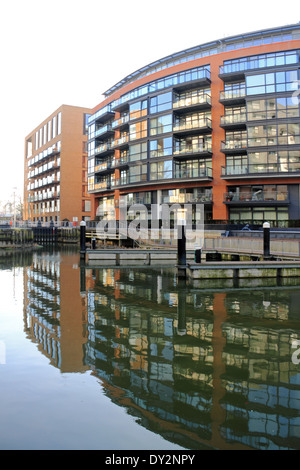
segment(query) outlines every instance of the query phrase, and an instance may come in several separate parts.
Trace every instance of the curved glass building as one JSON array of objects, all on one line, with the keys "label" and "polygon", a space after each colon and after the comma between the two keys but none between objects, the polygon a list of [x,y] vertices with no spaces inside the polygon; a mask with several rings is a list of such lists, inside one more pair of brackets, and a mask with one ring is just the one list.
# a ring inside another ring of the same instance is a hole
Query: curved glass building
[{"label": "curved glass building", "polygon": [[265,220],[276,226],[286,226],[300,219],[300,116],[299,111],[300,23],[222,39],[182,51],[158,60],[127,76],[104,93],[104,100],[93,109],[88,124],[88,190],[92,197],[92,219],[99,213],[104,215],[115,209],[117,219],[120,197],[124,197],[127,203],[157,204],[190,203],[204,206],[205,221],[230,221],[236,223],[262,224]]}]

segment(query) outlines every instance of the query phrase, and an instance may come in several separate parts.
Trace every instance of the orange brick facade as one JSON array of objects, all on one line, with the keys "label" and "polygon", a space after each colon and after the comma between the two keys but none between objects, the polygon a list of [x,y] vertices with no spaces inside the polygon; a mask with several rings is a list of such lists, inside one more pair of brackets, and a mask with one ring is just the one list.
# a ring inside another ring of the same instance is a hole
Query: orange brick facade
[{"label": "orange brick facade", "polygon": [[[137,88],[168,76],[200,67],[209,67],[210,73],[212,158],[212,177],[210,181],[199,180],[192,178],[188,181],[172,180],[154,181],[148,180],[147,184],[112,184],[105,189],[97,190],[92,188],[90,191],[92,200],[92,218],[97,217],[97,208],[103,198],[113,198],[118,201],[120,196],[143,191],[157,191],[171,189],[192,188],[212,188],[212,196],[211,219],[216,220],[228,220],[230,216],[230,206],[224,203],[224,196],[232,186],[240,187],[244,185],[255,189],[255,185],[271,184],[275,185],[292,184],[298,187],[300,183],[300,173],[289,174],[283,183],[283,174],[274,173],[263,178],[261,174],[248,176],[246,181],[245,177],[226,178],[222,173],[222,167],[226,167],[226,154],[222,150],[222,143],[226,138],[225,128],[220,125],[222,116],[224,116],[225,106],[220,100],[220,93],[224,90],[225,82],[220,73],[220,68],[225,62],[233,59],[274,54],[283,51],[299,50],[300,46],[299,34],[297,39],[277,41],[270,43],[240,47],[233,50],[223,51],[167,67],[127,83],[124,78],[124,85],[116,86],[109,91],[106,98],[91,111],[92,116],[115,102]],[[282,70],[281,66],[250,71],[253,74],[270,70],[276,72]],[[116,122],[122,116],[116,107],[112,123]],[[115,181],[120,179],[120,170],[115,167],[113,174]],[[115,149],[113,158],[119,160],[119,150]],[[101,181],[102,173],[97,173],[95,177],[97,181]],[[113,137],[116,140],[120,135],[117,128]],[[294,66],[299,72],[299,62]],[[294,122],[299,123],[299,114]],[[152,140],[148,131],[148,142]],[[299,152],[299,146],[292,149]],[[95,156],[98,163],[103,161]],[[191,84],[191,89],[195,88],[196,84]],[[151,99],[151,92],[147,97]],[[148,163],[152,162],[148,156]],[[89,157],[93,157],[92,152]],[[148,115],[148,119],[152,117]]]},{"label": "orange brick facade", "polygon": [[86,123],[87,117],[90,113],[90,109],[72,106],[62,105],[29,134],[25,140],[25,155],[24,216],[24,220],[35,222],[61,222],[65,220],[72,222],[90,218],[90,197],[87,191],[87,155],[86,144],[87,140]]}]

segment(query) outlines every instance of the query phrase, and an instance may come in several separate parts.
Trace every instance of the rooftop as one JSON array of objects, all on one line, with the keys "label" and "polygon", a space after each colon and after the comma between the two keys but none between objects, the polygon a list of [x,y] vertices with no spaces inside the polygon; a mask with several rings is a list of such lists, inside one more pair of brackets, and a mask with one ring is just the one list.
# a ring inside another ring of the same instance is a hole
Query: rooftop
[{"label": "rooftop", "polygon": [[248,47],[278,42],[300,39],[300,21],[299,23],[290,25],[256,31],[220,39],[190,48],[181,51],[167,56],[151,63],[143,67],[128,75],[107,90],[104,94],[107,97],[117,90],[139,78],[143,77],[163,69],[185,62],[199,58],[223,52]]}]

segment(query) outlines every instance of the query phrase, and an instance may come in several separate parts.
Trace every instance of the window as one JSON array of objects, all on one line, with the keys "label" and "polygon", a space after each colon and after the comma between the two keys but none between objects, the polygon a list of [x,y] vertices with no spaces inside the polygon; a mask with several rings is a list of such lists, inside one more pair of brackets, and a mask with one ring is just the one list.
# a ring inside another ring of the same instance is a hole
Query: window
[{"label": "window", "polygon": [[54,116],[52,120],[52,138],[55,138],[56,136],[56,116]]},{"label": "window", "polygon": [[92,141],[88,143],[88,156],[93,156],[95,153],[95,141]]},{"label": "window", "polygon": [[[84,113],[86,114],[84,114],[83,123],[83,134],[86,135],[87,135],[89,130],[88,127],[88,123],[89,117],[92,115]],[[95,128],[95,123],[94,126]],[[59,131],[58,133],[60,133]]]},{"label": "window", "polygon": [[293,70],[291,71],[285,71],[252,75],[246,77],[246,81],[247,95],[262,94],[267,93],[282,92],[296,90],[298,85],[297,79],[298,79],[298,70]]},{"label": "window", "polygon": [[61,133],[61,112],[59,112],[57,116],[57,135],[60,135]]},{"label": "window", "polygon": [[155,135],[163,133],[171,132],[172,130],[172,115],[171,114],[167,115],[166,115],[155,118],[150,119],[150,135]]},{"label": "window", "polygon": [[147,100],[143,100],[136,103],[130,104],[129,108],[129,112],[130,120],[140,118],[147,115]]},{"label": "window", "polygon": [[211,135],[201,136],[196,135],[180,139],[174,139],[174,154],[178,155],[183,154],[195,153],[206,152],[206,151],[211,152],[212,148],[212,139]]},{"label": "window", "polygon": [[292,64],[298,63],[299,59],[297,51],[292,51],[280,52],[263,54],[251,56],[244,58],[235,59],[224,61],[224,66],[220,68],[223,73],[227,73],[245,70],[249,70],[259,68],[271,67]]},{"label": "window", "polygon": [[48,143],[51,139],[51,121],[49,121],[47,125],[48,130],[47,133],[48,135],[47,137]]},{"label": "window", "polygon": [[226,156],[226,173],[227,175],[244,174],[248,172],[247,160],[247,156]]},{"label": "window", "polygon": [[32,142],[31,138],[26,141],[26,157],[29,158],[32,156]]},{"label": "window", "polygon": [[259,146],[282,145],[292,145],[300,143],[300,124],[296,122],[287,124],[286,123],[265,125],[251,126],[248,127],[248,147]]},{"label": "window", "polygon": [[169,138],[163,138],[155,140],[150,141],[150,158],[173,155],[172,154],[172,137],[167,137]]},{"label": "window", "polygon": [[172,108],[172,92],[168,92],[150,98],[150,114],[162,112]]},{"label": "window", "polygon": [[138,182],[147,181],[147,164],[143,164],[141,165],[131,166],[129,169],[129,183],[133,183]]},{"label": "window", "polygon": [[92,177],[88,177],[88,191],[90,191],[94,190],[94,176],[90,176]]},{"label": "window", "polygon": [[95,167],[95,159],[93,158],[91,159],[89,159],[88,162],[88,174],[90,174],[94,173]]},{"label": "window", "polygon": [[130,140],[132,141],[133,140],[139,139],[147,137],[147,121],[145,120],[143,121],[141,121],[134,124],[130,124],[129,129]]},{"label": "window", "polygon": [[199,177],[212,176],[212,159],[196,159],[194,160],[189,160],[180,162],[176,161],[174,163],[175,167],[174,168],[174,178],[195,178]]},{"label": "window", "polygon": [[145,141],[144,143],[134,144],[129,146],[129,161],[133,161],[142,160],[147,158],[147,144]]},{"label": "window", "polygon": [[169,179],[172,178],[172,160],[161,161],[163,162],[151,163],[150,166],[150,179],[153,180]]}]

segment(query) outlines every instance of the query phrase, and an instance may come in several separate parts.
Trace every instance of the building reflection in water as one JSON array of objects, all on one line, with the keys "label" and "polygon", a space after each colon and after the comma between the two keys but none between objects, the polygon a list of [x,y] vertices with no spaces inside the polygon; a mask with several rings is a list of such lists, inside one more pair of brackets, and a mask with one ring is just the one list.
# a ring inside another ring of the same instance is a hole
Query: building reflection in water
[{"label": "building reflection in water", "polygon": [[39,345],[40,351],[48,357],[53,365],[65,372],[81,372],[89,369],[98,377],[110,399],[136,417],[141,425],[171,441],[191,449],[215,448],[222,449],[300,449],[300,365],[292,363],[292,340],[300,338],[300,323],[299,314],[300,292],[297,287],[283,287],[276,289],[208,289],[202,290],[178,284],[175,273],[171,270],[137,269],[80,269],[77,255],[59,253],[55,256],[35,255],[32,265],[26,269],[25,284],[25,323],[28,336]]}]

